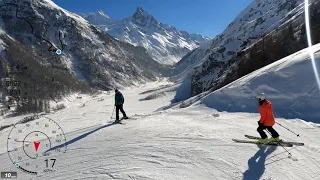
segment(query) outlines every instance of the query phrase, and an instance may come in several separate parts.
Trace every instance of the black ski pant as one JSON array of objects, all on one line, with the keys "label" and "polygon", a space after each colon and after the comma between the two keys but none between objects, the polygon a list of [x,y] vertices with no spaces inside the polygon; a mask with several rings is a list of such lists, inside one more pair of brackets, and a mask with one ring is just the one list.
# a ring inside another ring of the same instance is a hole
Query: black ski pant
[{"label": "black ski pant", "polygon": [[264,139],[268,137],[266,133],[263,131],[266,129],[270,132],[273,138],[275,138],[279,137],[279,134],[274,130],[272,126],[265,126],[261,124],[260,124],[258,128],[257,129],[257,130],[259,133],[262,139]]},{"label": "black ski pant", "polygon": [[123,117],[127,117],[125,111],[123,109],[123,105],[116,105],[116,120],[119,120],[119,110],[120,110],[123,116]]}]

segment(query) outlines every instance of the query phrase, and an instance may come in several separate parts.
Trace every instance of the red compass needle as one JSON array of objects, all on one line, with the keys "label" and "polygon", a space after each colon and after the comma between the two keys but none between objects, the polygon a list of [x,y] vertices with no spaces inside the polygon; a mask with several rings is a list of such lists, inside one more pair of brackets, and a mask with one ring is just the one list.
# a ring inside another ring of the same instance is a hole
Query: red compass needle
[{"label": "red compass needle", "polygon": [[34,142],[34,146],[36,151],[38,151],[39,145],[40,147],[40,142]]}]

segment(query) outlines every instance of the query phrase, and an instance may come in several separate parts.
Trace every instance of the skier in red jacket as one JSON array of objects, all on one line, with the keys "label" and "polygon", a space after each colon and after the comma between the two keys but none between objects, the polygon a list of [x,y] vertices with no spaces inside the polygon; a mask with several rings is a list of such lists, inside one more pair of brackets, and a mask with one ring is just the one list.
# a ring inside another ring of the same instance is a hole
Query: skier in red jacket
[{"label": "skier in red jacket", "polygon": [[[259,107],[258,107],[260,114],[261,117],[259,121],[258,122],[259,127],[257,129],[261,137],[261,139],[259,139],[258,143],[266,143],[274,141],[280,141],[279,134],[274,130],[272,126],[275,124],[275,120],[274,116],[271,102],[267,100],[265,95],[266,94],[262,93],[257,96],[257,99],[259,103]],[[268,137],[266,133],[263,131],[266,129],[271,133],[272,137],[273,138],[268,139]]]}]

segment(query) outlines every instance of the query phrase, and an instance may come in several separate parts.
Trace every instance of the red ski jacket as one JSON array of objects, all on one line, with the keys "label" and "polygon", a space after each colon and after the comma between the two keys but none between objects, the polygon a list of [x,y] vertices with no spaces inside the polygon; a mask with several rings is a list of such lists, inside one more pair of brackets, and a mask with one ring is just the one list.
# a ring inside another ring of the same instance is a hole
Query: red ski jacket
[{"label": "red ski jacket", "polygon": [[263,104],[259,106],[259,110],[261,117],[259,121],[261,123],[265,126],[273,126],[275,124],[275,120],[274,116],[271,102],[267,100],[265,100]]}]

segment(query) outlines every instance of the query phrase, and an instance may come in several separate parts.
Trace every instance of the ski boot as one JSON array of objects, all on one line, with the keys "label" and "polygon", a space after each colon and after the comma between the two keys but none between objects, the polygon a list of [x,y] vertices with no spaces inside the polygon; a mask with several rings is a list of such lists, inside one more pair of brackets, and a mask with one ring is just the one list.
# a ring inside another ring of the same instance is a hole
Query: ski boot
[{"label": "ski boot", "polygon": [[126,116],[121,119],[130,119]]},{"label": "ski boot", "polygon": [[263,139],[261,138],[256,142],[259,144],[266,144],[270,141],[269,140],[268,138]]},{"label": "ski boot", "polygon": [[275,138],[272,137],[268,140],[271,142],[281,142],[282,141],[279,137]]},{"label": "ski boot", "polygon": [[116,119],[114,123],[120,123],[120,120],[118,119]]}]

